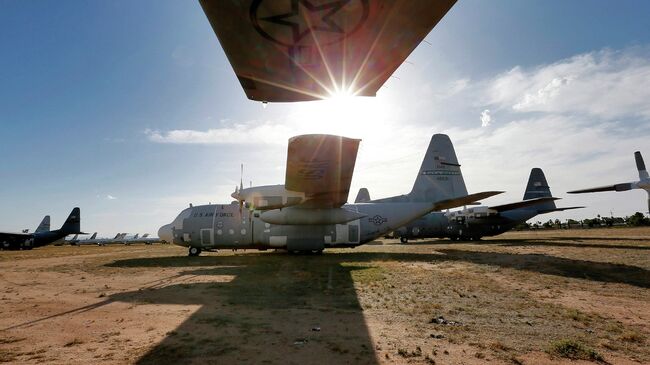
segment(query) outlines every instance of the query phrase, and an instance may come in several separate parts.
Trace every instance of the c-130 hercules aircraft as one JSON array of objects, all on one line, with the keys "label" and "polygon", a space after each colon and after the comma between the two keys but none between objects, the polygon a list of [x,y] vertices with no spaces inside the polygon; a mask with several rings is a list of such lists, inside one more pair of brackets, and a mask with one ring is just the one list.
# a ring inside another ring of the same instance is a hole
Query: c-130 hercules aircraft
[{"label": "c-130 hercules aircraft", "polygon": [[[393,237],[399,237],[402,243],[407,243],[409,239],[438,238],[449,238],[453,240],[478,240],[484,236],[494,236],[505,232],[539,214],[578,208],[583,207],[573,207],[557,208],[554,201],[560,199],[552,197],[547,181],[542,170],[538,168],[532,168],[524,196],[522,201],[490,207],[484,206],[474,207],[452,212],[433,212],[419,218],[393,232]],[[423,164],[436,167],[427,173],[443,177],[448,180],[447,189],[451,189],[457,195],[467,194],[467,190],[453,145],[449,137],[443,134],[436,134],[431,139]],[[369,191],[365,188],[361,188],[354,202],[402,202],[406,199],[422,201],[423,196],[398,196],[371,201]]]},{"label": "c-130 hercules aircraft", "polygon": [[191,206],[181,212],[173,222],[160,228],[158,234],[161,240],[189,248],[189,256],[197,256],[205,249],[285,249],[290,252],[304,252],[321,253],[325,247],[354,247],[371,241],[431,211],[461,206],[501,193],[492,191],[466,195],[440,194],[440,186],[447,182],[437,180],[421,171],[410,194],[424,194],[429,200],[417,202],[346,204],[360,140],[332,135],[315,134],[297,136],[289,139],[285,184],[254,187],[244,189],[242,185],[231,195],[237,200],[230,204],[218,204]]}]

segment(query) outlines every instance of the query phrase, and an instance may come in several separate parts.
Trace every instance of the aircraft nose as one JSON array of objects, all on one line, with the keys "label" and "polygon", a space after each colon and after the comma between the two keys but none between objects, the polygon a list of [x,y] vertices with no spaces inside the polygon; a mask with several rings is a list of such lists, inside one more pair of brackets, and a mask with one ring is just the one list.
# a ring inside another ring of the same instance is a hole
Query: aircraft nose
[{"label": "aircraft nose", "polygon": [[163,241],[167,243],[172,243],[172,238],[173,240],[171,226],[172,225],[168,224],[163,226],[158,230],[158,237],[159,237],[161,241]]}]

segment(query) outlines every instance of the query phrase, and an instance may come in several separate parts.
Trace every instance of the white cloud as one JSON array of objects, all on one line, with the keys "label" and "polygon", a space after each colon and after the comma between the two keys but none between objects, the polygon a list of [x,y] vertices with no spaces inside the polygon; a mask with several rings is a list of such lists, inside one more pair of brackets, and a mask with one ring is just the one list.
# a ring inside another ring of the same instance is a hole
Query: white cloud
[{"label": "white cloud", "polygon": [[158,143],[185,144],[267,144],[287,143],[285,136],[291,136],[291,129],[284,125],[277,123],[265,122],[261,123],[257,122],[251,122],[249,123],[235,123],[231,125],[219,128],[209,129],[204,131],[183,129],[164,131],[146,129],[144,133],[150,141]]},{"label": "white cloud", "polygon": [[113,196],[109,194],[107,196],[106,194],[106,199],[109,200],[115,200],[118,198],[114,196]]},{"label": "white cloud", "polygon": [[498,76],[488,83],[486,94],[487,103],[506,109],[511,109],[517,112],[535,112],[581,114],[604,119],[625,118],[633,117],[650,118],[650,90],[647,86],[650,82],[650,48],[632,48],[621,51],[604,50],[580,55],[551,64],[528,70],[516,67],[505,73]]},{"label": "white cloud", "polygon": [[485,109],[481,114],[480,118],[482,127],[486,127],[490,125],[492,119],[490,115],[490,111],[489,109]]}]

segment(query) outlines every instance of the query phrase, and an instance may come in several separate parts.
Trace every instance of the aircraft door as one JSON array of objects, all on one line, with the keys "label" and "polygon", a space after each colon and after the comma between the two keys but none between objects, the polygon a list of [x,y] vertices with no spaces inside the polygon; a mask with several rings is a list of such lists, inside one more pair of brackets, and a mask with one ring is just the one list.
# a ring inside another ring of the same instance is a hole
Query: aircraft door
[{"label": "aircraft door", "polygon": [[214,238],[213,231],[212,229],[201,229],[200,232],[201,242],[202,246],[206,247],[213,246],[214,242]]},{"label": "aircraft door", "polygon": [[348,236],[350,243],[359,243],[360,241],[360,231],[359,220],[358,220],[351,222],[348,226]]}]

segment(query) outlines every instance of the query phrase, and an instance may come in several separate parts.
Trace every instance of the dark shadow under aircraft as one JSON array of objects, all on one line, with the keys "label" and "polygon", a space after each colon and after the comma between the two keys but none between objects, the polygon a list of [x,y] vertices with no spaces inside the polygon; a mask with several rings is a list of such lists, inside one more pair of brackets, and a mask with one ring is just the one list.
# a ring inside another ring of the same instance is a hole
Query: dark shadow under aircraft
[{"label": "dark shadow under aircraft", "polygon": [[[0,249],[9,250],[26,250],[51,244],[66,237],[71,234],[84,234],[80,230],[80,209],[76,206],[70,214],[65,222],[59,230],[41,230],[37,229],[34,233],[20,233],[0,232]],[[49,215],[47,221],[49,227]]]}]

